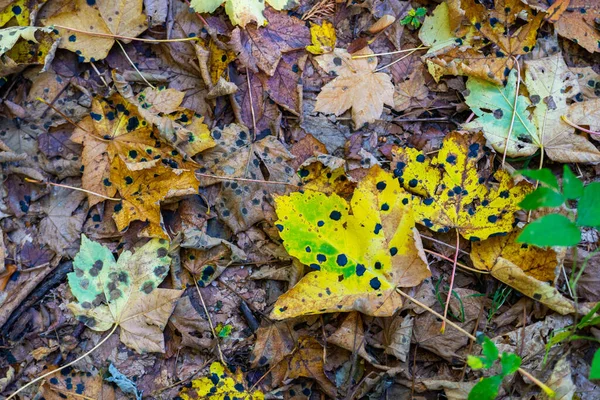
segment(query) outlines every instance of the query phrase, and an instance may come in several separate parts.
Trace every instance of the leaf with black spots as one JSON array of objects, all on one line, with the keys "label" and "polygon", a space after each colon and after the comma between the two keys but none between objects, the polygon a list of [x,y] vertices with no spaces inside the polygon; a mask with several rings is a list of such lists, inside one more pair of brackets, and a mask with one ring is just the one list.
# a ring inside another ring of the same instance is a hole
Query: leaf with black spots
[{"label": "leaf with black spots", "polygon": [[[217,143],[215,147],[207,150],[198,156],[199,162],[205,167],[199,170],[204,173],[207,169],[220,177],[229,177],[263,181],[274,181],[294,184],[299,180],[288,163],[293,157],[280,141],[271,135],[252,143],[248,129],[240,125],[232,124],[222,129],[215,129],[212,134]],[[220,217],[235,233],[243,231],[256,223],[266,219],[272,219],[271,195],[285,192],[287,186],[256,182],[219,180],[222,184],[219,200],[215,205]],[[202,178],[201,181],[211,184],[217,181]]]},{"label": "leaf with black spots", "polygon": [[117,398],[114,387],[104,381],[101,373],[94,375],[88,372],[78,372],[72,369],[59,374],[58,373],[50,377],[41,385],[39,393],[45,400],[61,400],[66,398],[81,399],[89,398],[93,399],[114,400]]},{"label": "leaf with black spots", "polygon": [[421,246],[420,237],[416,233],[409,195],[390,174],[375,166],[359,184],[350,202],[334,194],[328,196],[320,192],[309,190],[276,198],[276,210],[279,218],[276,225],[288,253],[313,269],[297,284],[278,299],[271,314],[273,318],[282,319],[302,315],[354,311],[376,316],[391,316],[402,304],[401,296],[394,291],[397,286],[406,287],[415,286],[430,275]]},{"label": "leaf with black spots", "polygon": [[492,186],[489,177],[478,170],[477,162],[484,156],[485,139],[482,134],[471,135],[458,132],[450,132],[444,139],[442,147],[436,156],[430,159],[420,151],[410,148],[395,148],[393,164],[394,173],[404,188],[416,195],[413,204],[416,219],[431,230],[444,233],[454,228],[464,237],[473,241],[483,240],[493,235],[502,235],[512,231],[515,221],[515,212],[519,209],[518,205],[530,190],[530,185],[525,181],[515,184],[511,176],[504,170],[497,171],[493,177],[499,184]]},{"label": "leaf with black spots", "polygon": [[164,339],[162,333],[179,297],[184,291],[157,288],[167,275],[171,260],[168,254],[169,242],[163,239],[153,239],[133,253],[124,251],[116,262],[109,249],[96,242],[91,241],[83,234],[80,250],[73,262],[74,272],[68,274],[69,286],[77,301],[68,304],[69,309],[74,313],[78,320],[84,323],[90,328],[97,331],[106,331],[116,324],[121,328],[120,337],[122,342],[139,353],[148,352],[164,352]]},{"label": "leaf with black spots", "polygon": [[[90,35],[63,28],[57,28],[62,38],[60,47],[74,52],[78,55],[81,62],[92,62],[104,59],[108,54],[115,42],[115,37],[136,37],[147,29],[147,18],[143,11],[143,0],[105,0],[101,1],[77,0],[71,7],[66,7],[66,11],[59,13],[44,21],[45,25],[57,25],[86,30],[100,35]],[[126,39],[118,39],[126,43],[130,41]]]},{"label": "leaf with black spots", "polygon": [[194,379],[188,387],[183,388],[179,394],[179,397],[184,400],[205,399],[212,399],[216,400],[227,399],[262,400],[265,398],[263,393],[259,390],[253,391],[249,389],[245,379],[244,374],[240,368],[233,372],[219,362],[213,362],[210,367],[209,375],[200,378]]},{"label": "leaf with black spots", "polygon": [[0,61],[0,76],[6,76],[14,73],[19,72],[29,65],[48,65],[52,62],[53,56],[52,50],[55,49],[55,41],[56,37],[52,32],[52,28],[44,28],[29,26],[22,27],[12,27],[0,29],[0,55],[2,58]]}]

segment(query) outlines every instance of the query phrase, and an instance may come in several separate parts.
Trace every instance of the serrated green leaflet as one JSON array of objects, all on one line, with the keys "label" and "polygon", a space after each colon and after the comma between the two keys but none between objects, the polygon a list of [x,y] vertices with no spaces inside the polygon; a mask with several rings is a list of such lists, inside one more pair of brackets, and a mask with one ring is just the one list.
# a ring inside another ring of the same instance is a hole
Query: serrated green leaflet
[{"label": "serrated green leaflet", "polygon": [[152,239],[134,253],[125,250],[116,262],[109,249],[82,236],[81,248],[74,260],[74,272],[68,274],[68,280],[71,290],[77,301],[67,305],[78,319],[95,331],[105,331],[115,324],[121,327],[121,341],[139,352],[164,352],[164,340],[162,332],[175,305],[175,300],[182,294],[181,290],[157,289],[168,273],[170,262],[168,254],[168,242],[163,239]]},{"label": "serrated green leaflet", "polygon": [[495,399],[498,394],[500,385],[502,382],[503,377],[499,375],[495,375],[490,377],[484,378],[475,385],[471,390],[468,397],[468,400],[491,400]]},{"label": "serrated green leaflet", "polygon": [[572,246],[578,244],[581,239],[581,233],[578,227],[573,222],[563,215],[557,214],[548,214],[528,224],[523,230],[516,242],[532,244],[540,247],[555,246]]},{"label": "serrated green leaflet", "polygon": [[600,227],[600,213],[599,209],[600,201],[600,182],[592,182],[583,188],[583,193],[578,203],[578,208],[577,225],[581,226],[596,227]]},{"label": "serrated green leaflet", "polygon": [[564,165],[563,182],[563,193],[566,198],[571,200],[576,199],[582,196],[583,192],[583,184],[581,180],[575,175],[567,165]]},{"label": "serrated green leaflet", "polygon": [[502,354],[501,360],[502,371],[502,375],[505,376],[515,373],[519,368],[521,364],[521,359],[518,355],[511,353],[506,353],[506,352]]},{"label": "serrated green leaflet", "polygon": [[519,170],[518,172],[524,176],[539,181],[544,184],[554,189],[559,189],[559,186],[557,178],[551,170],[547,168],[543,168],[541,169],[531,169]]},{"label": "serrated green leaflet", "polygon": [[525,210],[533,210],[544,207],[558,207],[563,204],[565,200],[564,196],[551,188],[541,186],[543,187],[538,187],[535,191],[527,195],[518,205]]}]

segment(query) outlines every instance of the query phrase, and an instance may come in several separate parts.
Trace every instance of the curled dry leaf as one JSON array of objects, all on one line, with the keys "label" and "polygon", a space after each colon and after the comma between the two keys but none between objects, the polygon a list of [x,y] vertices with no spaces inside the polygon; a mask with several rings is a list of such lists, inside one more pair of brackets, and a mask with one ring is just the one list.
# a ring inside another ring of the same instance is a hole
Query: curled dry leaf
[{"label": "curled dry leaf", "polygon": [[430,160],[420,151],[410,148],[399,148],[394,151],[394,173],[404,188],[415,194],[413,208],[417,221],[435,231],[443,233],[455,228],[463,237],[472,241],[483,240],[493,235],[501,235],[511,231],[515,222],[515,213],[519,208],[518,204],[530,190],[530,185],[524,181],[515,184],[511,176],[504,170],[497,171],[494,175],[497,185],[492,185],[488,176],[478,169],[477,163],[483,157],[485,140],[481,134],[471,135],[458,132],[451,132],[444,138],[443,145],[438,154]]},{"label": "curled dry leaf", "polygon": [[139,353],[148,352],[165,352],[163,330],[175,306],[175,302],[182,294],[183,290],[162,289],[158,287],[168,273],[171,259],[168,255],[168,242],[163,239],[153,239],[133,253],[125,250],[116,262],[109,249],[82,236],[81,249],[73,261],[74,271],[68,274],[69,286],[77,301],[68,304],[69,309],[74,313],[78,320],[86,324],[91,329],[102,332],[108,330],[115,324],[121,328],[120,337],[122,342]]},{"label": "curled dry leaf", "polygon": [[358,186],[350,203],[335,194],[329,196],[310,190],[276,198],[276,209],[279,219],[276,223],[285,248],[290,254],[313,269],[299,283],[278,299],[271,314],[273,318],[282,319],[301,315],[348,311],[357,311],[376,316],[391,316],[402,304],[401,296],[394,291],[397,286],[408,287],[415,286],[430,275],[421,246],[420,238],[414,229],[414,219],[410,204],[410,195],[404,191],[390,174],[375,166]]},{"label": "curled dry leaf", "polygon": [[250,359],[253,368],[262,367],[266,365],[275,365],[292,353],[296,346],[295,333],[290,323],[284,321],[272,323],[265,321],[256,333],[257,338]]},{"label": "curled dry leaf", "polygon": [[311,44],[305,48],[310,53],[317,55],[328,53],[334,50],[336,42],[336,33],[333,24],[328,21],[325,21],[320,25],[311,22],[310,32],[311,34]]},{"label": "curled dry leaf", "polygon": [[373,54],[370,48],[366,47],[360,51],[351,55],[344,49],[336,49],[331,53],[325,54],[316,58],[319,66],[329,73],[335,73],[336,78],[322,87],[313,111],[331,114],[338,116],[352,108],[352,119],[357,130],[366,123],[372,123],[381,116],[384,104],[394,106],[394,87],[388,74],[380,72],[375,72],[377,65],[377,60],[376,56],[365,58],[353,59],[352,56],[361,56]]},{"label": "curled dry leaf", "polygon": [[544,304],[550,308],[562,314],[567,314],[575,311],[573,302],[562,296],[554,286],[555,272],[558,263],[557,254],[553,249],[543,249],[525,244],[514,242],[521,231],[515,231],[506,236],[492,238],[472,245],[471,258],[475,268],[489,272],[497,279],[519,291],[527,296]]}]

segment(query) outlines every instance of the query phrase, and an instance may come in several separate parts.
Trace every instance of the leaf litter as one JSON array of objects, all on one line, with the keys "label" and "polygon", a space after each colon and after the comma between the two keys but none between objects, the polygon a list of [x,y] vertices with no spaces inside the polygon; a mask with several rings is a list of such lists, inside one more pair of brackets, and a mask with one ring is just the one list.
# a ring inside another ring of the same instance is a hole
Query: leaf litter
[{"label": "leaf litter", "polygon": [[600,374],[596,304],[599,298],[597,189],[600,79],[597,67],[599,6],[587,0],[555,1],[382,1],[338,2],[331,0],[124,1],[0,0],[0,169],[2,176],[0,275],[0,393],[6,398],[245,398],[388,398],[445,396],[458,399],[503,395],[596,399],[593,382]]}]

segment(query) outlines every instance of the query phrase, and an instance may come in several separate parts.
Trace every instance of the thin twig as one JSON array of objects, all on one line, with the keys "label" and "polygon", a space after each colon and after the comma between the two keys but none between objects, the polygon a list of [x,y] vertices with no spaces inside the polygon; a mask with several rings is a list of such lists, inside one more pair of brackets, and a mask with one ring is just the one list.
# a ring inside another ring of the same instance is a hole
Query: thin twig
[{"label": "thin twig", "polygon": [[94,62],[90,62],[90,63],[92,67],[99,77],[103,83],[106,88],[109,88],[109,86],[108,84],[101,73],[99,71],[95,65],[95,63]]},{"label": "thin twig", "polygon": [[52,25],[51,27],[68,30],[79,33],[90,35],[90,36],[105,37],[116,39],[137,41],[155,43],[168,43],[177,42],[194,41],[198,41],[200,37],[193,37],[174,39],[147,39],[110,34],[80,30],[75,28],[58,25]]},{"label": "thin twig", "polygon": [[195,175],[203,177],[224,180],[238,181],[255,183],[266,184],[279,185],[283,185],[295,187],[300,188],[298,185],[290,183],[278,181],[268,181],[253,179],[233,177],[213,175],[209,174],[195,172]]},{"label": "thin twig", "polygon": [[156,89],[156,87],[151,84],[139,70],[133,61],[132,61],[122,45],[119,40],[116,40],[116,42],[119,46],[130,64],[135,70],[146,84],[149,85],[152,89]]},{"label": "thin twig", "polygon": [[204,300],[201,292],[197,283],[197,278],[193,275],[195,286],[208,320],[211,330],[212,334],[216,341],[217,349],[219,354],[219,358],[222,364],[226,366],[226,363],[220,346],[219,339],[218,335],[217,335],[209,313]]},{"label": "thin twig", "polygon": [[582,127],[576,124],[569,120],[566,116],[562,115],[561,116],[562,121],[571,126],[572,127],[592,135],[600,135],[600,132],[593,131]]},{"label": "thin twig", "polygon": [[60,187],[69,189],[79,191],[106,199],[107,200],[120,201],[123,199],[109,197],[98,193],[81,188],[71,186],[67,185],[50,182],[44,182],[36,180],[29,178],[25,178],[26,181],[31,183],[43,185],[48,185]]},{"label": "thin twig", "polygon": [[[477,273],[486,274],[490,274],[490,272],[488,271],[479,270],[466,266],[463,264],[457,262],[456,264],[457,266],[469,271]],[[431,250],[427,249],[422,249],[426,252],[441,258],[448,261],[453,262],[454,260],[441,254]]]},{"label": "thin twig", "polygon": [[[396,288],[396,292],[437,317],[441,319],[446,323],[454,328],[458,331],[472,340],[476,341],[478,339],[476,337],[462,328],[460,326],[449,320],[426,305],[405,293],[398,288]],[[532,381],[551,397],[555,395],[554,391],[538,379],[525,370],[519,367],[518,371],[523,375]]]},{"label": "thin twig", "polygon": [[453,267],[449,287],[448,293],[444,310],[444,318],[442,323],[441,330],[442,335],[445,331],[445,324],[447,319],[447,315],[451,298],[454,281],[458,259],[460,240],[460,235],[457,228],[456,231],[456,249],[454,258],[453,263]]},{"label": "thin twig", "polygon": [[517,71],[517,80],[516,85],[515,98],[512,113],[511,121],[507,135],[504,147],[504,151],[502,159],[502,168],[504,168],[505,164],[508,144],[513,130],[516,113],[519,94],[520,82],[521,76],[520,78],[521,71],[520,73],[520,68],[518,60],[513,56],[513,59],[515,63]]},{"label": "thin twig", "polygon": [[115,324],[110,332],[97,344],[88,351],[76,359],[63,366],[59,368],[42,375],[23,386],[16,391],[11,394],[6,400],[9,400],[14,397],[23,390],[28,387],[41,380],[74,364],[86,357],[108,340],[109,337],[114,333],[118,326],[119,325]]},{"label": "thin twig", "polygon": [[420,46],[416,48],[404,49],[399,50],[390,52],[378,53],[363,55],[352,56],[351,58],[354,59],[358,59],[367,58],[375,56],[380,56],[391,55],[408,52],[413,52],[418,50],[427,49],[430,47],[428,46]]},{"label": "thin twig", "polygon": [[395,64],[410,56],[415,52],[425,47],[421,45],[421,46],[418,47],[414,49],[407,54],[392,62],[386,65],[376,69],[377,70],[373,71],[374,73],[378,72]]},{"label": "thin twig", "polygon": [[87,130],[83,128],[67,116],[61,111],[52,104],[47,102],[47,101],[40,97],[38,97],[35,99],[45,104],[49,107],[51,108],[57,113],[63,117],[66,121],[70,123],[74,126],[86,132],[88,132]]}]

